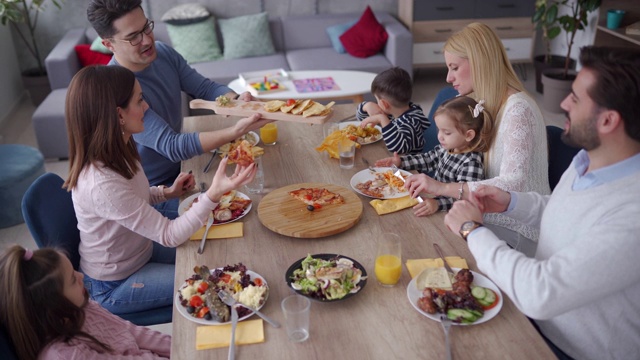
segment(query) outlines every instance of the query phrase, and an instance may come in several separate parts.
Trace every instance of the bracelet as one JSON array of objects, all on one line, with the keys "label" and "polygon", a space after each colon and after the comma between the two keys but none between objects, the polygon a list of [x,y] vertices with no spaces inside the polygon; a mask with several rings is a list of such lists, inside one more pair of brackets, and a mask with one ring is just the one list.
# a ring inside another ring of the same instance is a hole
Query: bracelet
[{"label": "bracelet", "polygon": [[459,182],[460,184],[459,192],[457,200],[462,200],[464,189],[464,182]]},{"label": "bracelet", "polygon": [[160,191],[162,197],[166,198],[164,191],[165,187],[166,188],[168,187],[164,185],[158,185],[157,187]]}]

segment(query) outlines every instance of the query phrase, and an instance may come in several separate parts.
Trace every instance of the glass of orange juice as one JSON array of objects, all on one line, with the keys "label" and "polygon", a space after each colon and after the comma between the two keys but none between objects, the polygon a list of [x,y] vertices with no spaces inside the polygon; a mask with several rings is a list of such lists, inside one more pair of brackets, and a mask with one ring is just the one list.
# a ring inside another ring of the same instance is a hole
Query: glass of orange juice
[{"label": "glass of orange juice", "polygon": [[278,131],[276,123],[269,123],[260,128],[260,135],[262,142],[266,145],[275,145],[277,141],[278,137]]},{"label": "glass of orange juice", "polygon": [[401,256],[401,243],[400,238],[397,234],[391,233],[383,233],[378,242],[374,270],[378,283],[384,286],[391,287],[396,285],[400,278],[402,273]]}]

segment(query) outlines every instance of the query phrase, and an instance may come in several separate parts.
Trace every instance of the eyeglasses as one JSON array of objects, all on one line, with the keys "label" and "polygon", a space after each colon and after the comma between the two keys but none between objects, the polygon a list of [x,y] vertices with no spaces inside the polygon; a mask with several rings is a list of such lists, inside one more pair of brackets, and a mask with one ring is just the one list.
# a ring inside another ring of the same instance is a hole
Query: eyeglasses
[{"label": "eyeglasses", "polygon": [[135,46],[139,45],[142,41],[143,39],[143,35],[150,35],[152,32],[154,28],[154,21],[148,20],[148,21],[145,26],[141,31],[137,32],[131,36],[131,38],[127,40],[123,39],[119,39],[113,38],[113,40],[124,42],[128,42],[131,46]]}]

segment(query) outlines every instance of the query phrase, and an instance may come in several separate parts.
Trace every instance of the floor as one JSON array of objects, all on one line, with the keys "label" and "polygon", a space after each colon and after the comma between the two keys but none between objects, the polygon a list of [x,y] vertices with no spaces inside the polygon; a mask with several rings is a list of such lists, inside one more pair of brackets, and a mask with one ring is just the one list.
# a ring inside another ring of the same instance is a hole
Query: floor
[{"label": "floor", "polygon": [[[29,98],[25,98],[13,113],[9,115],[0,130],[0,143],[8,144],[15,143],[37,147],[37,143],[31,120],[32,115],[35,109]],[[446,75],[446,69],[418,69],[414,75],[414,82],[413,101],[421,105],[427,114],[435,96],[440,89],[447,85],[445,81]],[[0,250],[12,244],[17,244],[34,249],[36,245],[24,223],[8,228],[0,229]],[[526,79],[523,81],[527,90],[533,95],[537,102],[541,104],[541,94],[535,92],[534,74],[532,65],[528,64],[519,68],[519,75],[526,74]],[[45,162],[46,171],[55,173],[66,179],[68,171],[68,161],[61,161],[50,159]],[[562,114],[549,113],[542,109],[547,125],[563,126],[564,118]],[[162,327],[158,330],[170,332],[170,327],[166,326]]]}]

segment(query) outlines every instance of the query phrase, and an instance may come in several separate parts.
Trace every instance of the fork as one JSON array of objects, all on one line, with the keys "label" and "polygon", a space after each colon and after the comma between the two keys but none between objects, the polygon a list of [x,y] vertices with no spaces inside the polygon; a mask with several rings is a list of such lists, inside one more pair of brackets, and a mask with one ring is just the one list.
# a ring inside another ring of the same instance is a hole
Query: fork
[{"label": "fork", "polygon": [[452,321],[444,314],[443,313],[440,317],[442,327],[444,331],[445,337],[446,354],[446,358],[447,360],[451,360],[452,359],[450,343],[449,338],[449,331],[452,324]]},{"label": "fork", "polygon": [[[228,306],[234,306],[239,304],[233,297],[233,296],[224,290],[220,290],[218,293],[219,298]],[[253,311],[259,316],[273,326],[273,327],[278,328],[281,326],[280,323],[270,318],[266,315],[260,312],[259,310],[251,308],[245,305],[242,305]]]},{"label": "fork", "polygon": [[232,323],[231,336],[229,351],[228,356],[228,360],[234,360],[235,358],[235,336],[236,328],[238,320],[238,315],[236,306],[234,305],[235,306],[231,306],[231,319]]},{"label": "fork", "polygon": [[[405,183],[405,180],[399,168],[394,164],[392,164],[392,171],[394,175],[398,178],[404,183]],[[419,203],[422,203],[424,201],[421,196],[417,196],[416,199]]]},{"label": "fork", "polygon": [[366,158],[362,158],[363,163],[367,166],[370,171],[375,172],[376,172],[375,168],[372,167]]}]

